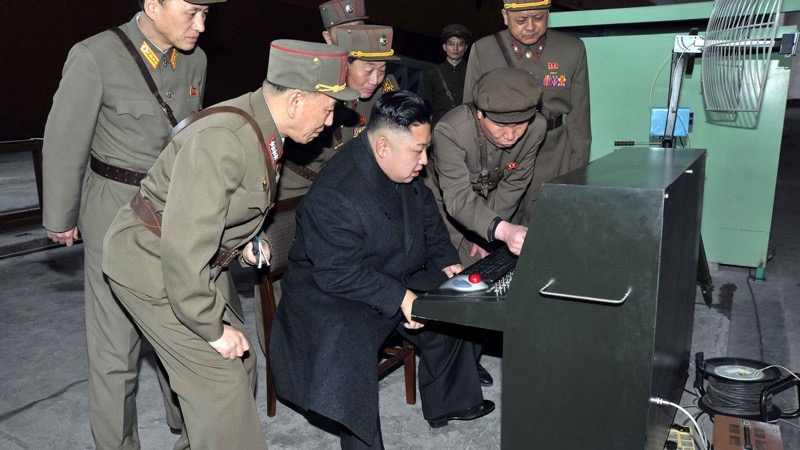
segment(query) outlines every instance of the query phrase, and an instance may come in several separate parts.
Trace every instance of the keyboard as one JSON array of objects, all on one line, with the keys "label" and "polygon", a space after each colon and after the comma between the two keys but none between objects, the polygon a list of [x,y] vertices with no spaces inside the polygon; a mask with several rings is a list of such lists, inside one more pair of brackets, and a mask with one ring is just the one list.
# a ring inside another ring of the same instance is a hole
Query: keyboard
[{"label": "keyboard", "polygon": [[[463,270],[460,274],[452,278],[427,294],[438,295],[481,296],[487,295],[501,297],[505,296],[512,280],[514,270],[518,257],[510,252],[506,247],[502,247]],[[477,284],[471,286],[466,280],[472,274],[479,274],[482,280],[480,289]]]},{"label": "keyboard", "polygon": [[461,273],[468,274],[478,273],[483,280],[488,284],[492,284],[499,280],[515,268],[518,257],[510,252],[506,246],[494,251],[475,263],[468,267]]}]

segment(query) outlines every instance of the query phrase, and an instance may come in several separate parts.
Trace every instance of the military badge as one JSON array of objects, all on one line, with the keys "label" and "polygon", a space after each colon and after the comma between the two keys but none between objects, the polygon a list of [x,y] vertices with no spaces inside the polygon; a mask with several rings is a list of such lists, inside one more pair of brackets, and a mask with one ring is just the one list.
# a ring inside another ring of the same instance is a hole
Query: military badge
[{"label": "military badge", "polygon": [[563,75],[554,74],[544,75],[542,86],[547,87],[565,87],[567,84],[567,77]]},{"label": "military badge", "polygon": [[175,71],[177,66],[178,52],[174,47],[173,49],[170,58],[170,63],[173,71]]},{"label": "military badge", "polygon": [[510,163],[506,164],[505,169],[508,170],[512,170],[517,168],[519,163],[513,162]]},{"label": "military badge", "polygon": [[272,165],[276,168],[276,173],[279,169],[280,159],[282,156],[282,151],[278,147],[276,135],[272,134],[267,145],[267,149],[269,153]]},{"label": "military badge", "polygon": [[152,67],[153,69],[157,69],[159,61],[159,57],[155,55],[155,54],[149,46],[146,41],[142,41],[142,43],[139,48],[139,49],[142,54]]},{"label": "military badge", "polygon": [[558,63],[554,62],[548,62],[548,69],[551,70],[558,70],[559,66]]},{"label": "military badge", "polygon": [[190,96],[196,96],[198,95],[198,91],[196,87],[192,86],[190,86],[189,93]]},{"label": "military badge", "polygon": [[383,84],[383,88],[384,92],[394,91],[395,87],[391,81],[387,76],[384,80]]}]

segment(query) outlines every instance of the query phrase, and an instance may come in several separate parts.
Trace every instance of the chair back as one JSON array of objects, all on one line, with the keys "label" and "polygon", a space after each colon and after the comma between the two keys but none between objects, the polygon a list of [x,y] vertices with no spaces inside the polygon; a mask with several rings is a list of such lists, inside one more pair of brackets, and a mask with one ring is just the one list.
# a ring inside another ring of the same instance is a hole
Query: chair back
[{"label": "chair back", "polygon": [[270,245],[271,258],[269,270],[270,278],[274,278],[280,276],[286,269],[288,262],[288,253],[294,241],[296,229],[295,210],[304,196],[299,196],[276,202],[265,221],[265,230],[266,238]]}]

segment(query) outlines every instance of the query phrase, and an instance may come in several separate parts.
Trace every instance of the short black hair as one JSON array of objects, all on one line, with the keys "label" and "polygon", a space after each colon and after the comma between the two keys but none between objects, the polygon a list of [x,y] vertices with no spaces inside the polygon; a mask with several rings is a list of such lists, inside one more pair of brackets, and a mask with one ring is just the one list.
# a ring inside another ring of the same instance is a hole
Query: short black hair
[{"label": "short black hair", "polygon": [[386,92],[374,105],[370,113],[367,128],[367,133],[383,128],[388,128],[408,132],[413,125],[431,124],[432,120],[433,110],[429,102],[413,92],[404,90]]},{"label": "short black hair", "polygon": [[[141,11],[142,10],[144,9],[144,0],[138,0],[138,3]],[[159,3],[162,4],[164,3],[164,0],[159,0]]]}]

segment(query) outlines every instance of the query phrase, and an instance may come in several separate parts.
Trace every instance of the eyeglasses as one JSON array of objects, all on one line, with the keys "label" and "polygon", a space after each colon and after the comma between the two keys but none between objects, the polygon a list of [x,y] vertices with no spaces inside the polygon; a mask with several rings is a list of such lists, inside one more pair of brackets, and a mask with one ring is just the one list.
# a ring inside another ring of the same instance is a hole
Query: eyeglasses
[{"label": "eyeglasses", "polygon": [[450,47],[464,47],[466,44],[463,42],[446,42],[446,45]]}]

